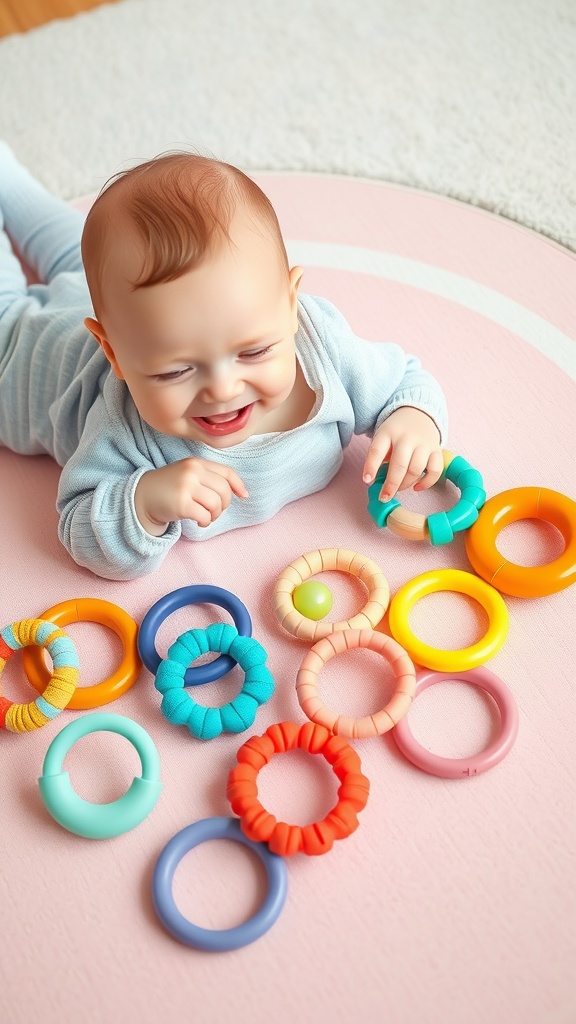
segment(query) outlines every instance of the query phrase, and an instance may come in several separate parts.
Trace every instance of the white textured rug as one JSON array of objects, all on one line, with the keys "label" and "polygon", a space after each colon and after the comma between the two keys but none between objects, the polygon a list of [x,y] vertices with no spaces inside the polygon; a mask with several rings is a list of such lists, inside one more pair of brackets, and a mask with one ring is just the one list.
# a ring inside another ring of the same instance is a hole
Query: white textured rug
[{"label": "white textured rug", "polygon": [[250,169],[292,169],[358,175],[421,187],[471,202],[529,225],[576,249],[576,0],[292,0],[288,5],[270,0],[123,0],[89,13],[0,41],[0,132],[35,173],[57,193],[67,198],[95,191],[114,171],[171,147],[192,146]]}]

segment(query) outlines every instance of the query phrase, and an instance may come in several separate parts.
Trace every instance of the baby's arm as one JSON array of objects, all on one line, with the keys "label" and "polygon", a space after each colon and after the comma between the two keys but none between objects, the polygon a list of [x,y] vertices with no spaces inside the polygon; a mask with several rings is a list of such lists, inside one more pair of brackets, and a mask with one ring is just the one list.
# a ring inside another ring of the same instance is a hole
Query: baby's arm
[{"label": "baby's arm", "polygon": [[[77,563],[106,578],[118,580],[135,578],[156,570],[181,534],[181,518],[193,518],[201,525],[206,525],[218,516],[229,503],[232,493],[245,492],[241,479],[227,467],[189,457],[157,469],[143,443],[138,444],[124,420],[107,418],[104,404],[101,398],[90,411],[79,447],[62,470],[57,505],[60,516],[59,537]],[[185,503],[183,481],[187,482],[189,492]],[[177,508],[176,494],[184,503]]]},{"label": "baby's arm", "polygon": [[341,313],[328,300],[305,297],[304,304],[323,341],[353,406],[356,434],[367,434],[373,438],[363,468],[364,483],[371,483],[383,461],[391,460],[382,495],[391,498],[399,487],[408,487],[425,472],[425,476],[417,485],[417,490],[431,486],[440,476],[443,466],[440,445],[445,443],[447,424],[447,410],[443,392],[434,377],[422,368],[419,359],[405,353],[397,344],[370,342],[356,336]]}]

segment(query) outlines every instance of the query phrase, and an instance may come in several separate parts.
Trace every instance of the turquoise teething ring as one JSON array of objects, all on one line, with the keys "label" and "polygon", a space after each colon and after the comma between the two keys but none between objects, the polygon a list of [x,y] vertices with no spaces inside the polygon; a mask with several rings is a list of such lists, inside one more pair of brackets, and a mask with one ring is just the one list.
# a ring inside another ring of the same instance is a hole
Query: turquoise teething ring
[{"label": "turquoise teething ring", "polygon": [[431,514],[428,517],[403,509],[400,501],[395,497],[386,502],[380,501],[378,496],[387,475],[388,463],[383,463],[374,481],[368,489],[368,511],[378,526],[383,527],[387,526],[393,533],[406,539],[428,539],[433,546],[452,542],[455,533],[467,530],[475,522],[486,499],[482,476],[466,459],[449,451],[443,450],[444,468],[442,477],[451,481],[460,491],[460,498],[452,509]]},{"label": "turquoise teething ring", "polygon": [[[140,725],[127,717],[106,713],[94,713],[77,719],[64,727],[54,739],[47,751],[39,784],[42,799],[51,816],[68,831],[87,838],[104,839],[120,835],[134,828],[146,818],[156,804],[162,788],[159,757],[152,739]],[[106,731],[120,734],[131,742],[139,755],[142,766],[142,777],[136,777],[125,794],[112,803],[96,804],[84,800],[72,789],[68,772],[62,771],[63,760],[75,742],[84,736],[97,731]]]},{"label": "turquoise teething ring", "polygon": [[[168,650],[168,656],[159,665],[155,679],[156,689],[163,694],[161,709],[167,720],[176,725],[186,725],[194,736],[200,739],[212,739],[223,732],[238,733],[250,727],[254,722],[259,706],[269,700],[274,690],[274,679],[265,665],[267,654],[263,647],[252,637],[240,636],[235,628],[229,624],[215,623],[204,629],[192,629],[182,634]],[[186,671],[189,662],[210,651],[229,654],[246,674],[241,692],[231,701],[220,707],[206,707],[197,703],[184,688]]]}]

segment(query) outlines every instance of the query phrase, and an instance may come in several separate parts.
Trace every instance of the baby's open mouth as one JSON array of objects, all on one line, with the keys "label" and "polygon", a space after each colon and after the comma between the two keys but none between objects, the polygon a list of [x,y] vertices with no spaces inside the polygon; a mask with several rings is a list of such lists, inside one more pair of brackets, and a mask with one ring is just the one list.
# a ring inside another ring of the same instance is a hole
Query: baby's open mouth
[{"label": "baby's open mouth", "polygon": [[226,413],[218,414],[207,417],[200,417],[210,424],[216,424],[229,422],[237,418],[243,412],[246,407]]},{"label": "baby's open mouth", "polygon": [[249,420],[254,404],[253,403],[227,413],[217,414],[205,417],[194,417],[194,420],[204,432],[213,436],[223,436],[244,429]]}]

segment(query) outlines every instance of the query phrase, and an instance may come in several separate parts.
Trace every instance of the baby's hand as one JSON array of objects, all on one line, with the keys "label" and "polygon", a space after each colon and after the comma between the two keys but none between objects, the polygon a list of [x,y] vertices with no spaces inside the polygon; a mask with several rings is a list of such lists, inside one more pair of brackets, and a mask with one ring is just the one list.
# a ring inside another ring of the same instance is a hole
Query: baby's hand
[{"label": "baby's hand", "polygon": [[137,484],[134,501],[137,516],[144,529],[153,536],[162,536],[170,522],[183,519],[191,519],[204,528],[215,521],[230,504],[233,493],[242,498],[248,497],[248,492],[238,474],[228,466],[197,458],[191,457],[166,466],[144,473]]},{"label": "baby's hand", "polygon": [[382,463],[389,461],[387,476],[379,495],[380,501],[389,501],[399,490],[408,488],[417,481],[413,490],[418,491],[431,487],[439,478],[443,470],[443,456],[439,447],[440,435],[435,422],[425,413],[413,407],[401,407],[389,416],[376,432],[367,454],[363,470],[363,479],[366,484],[372,483]]}]

